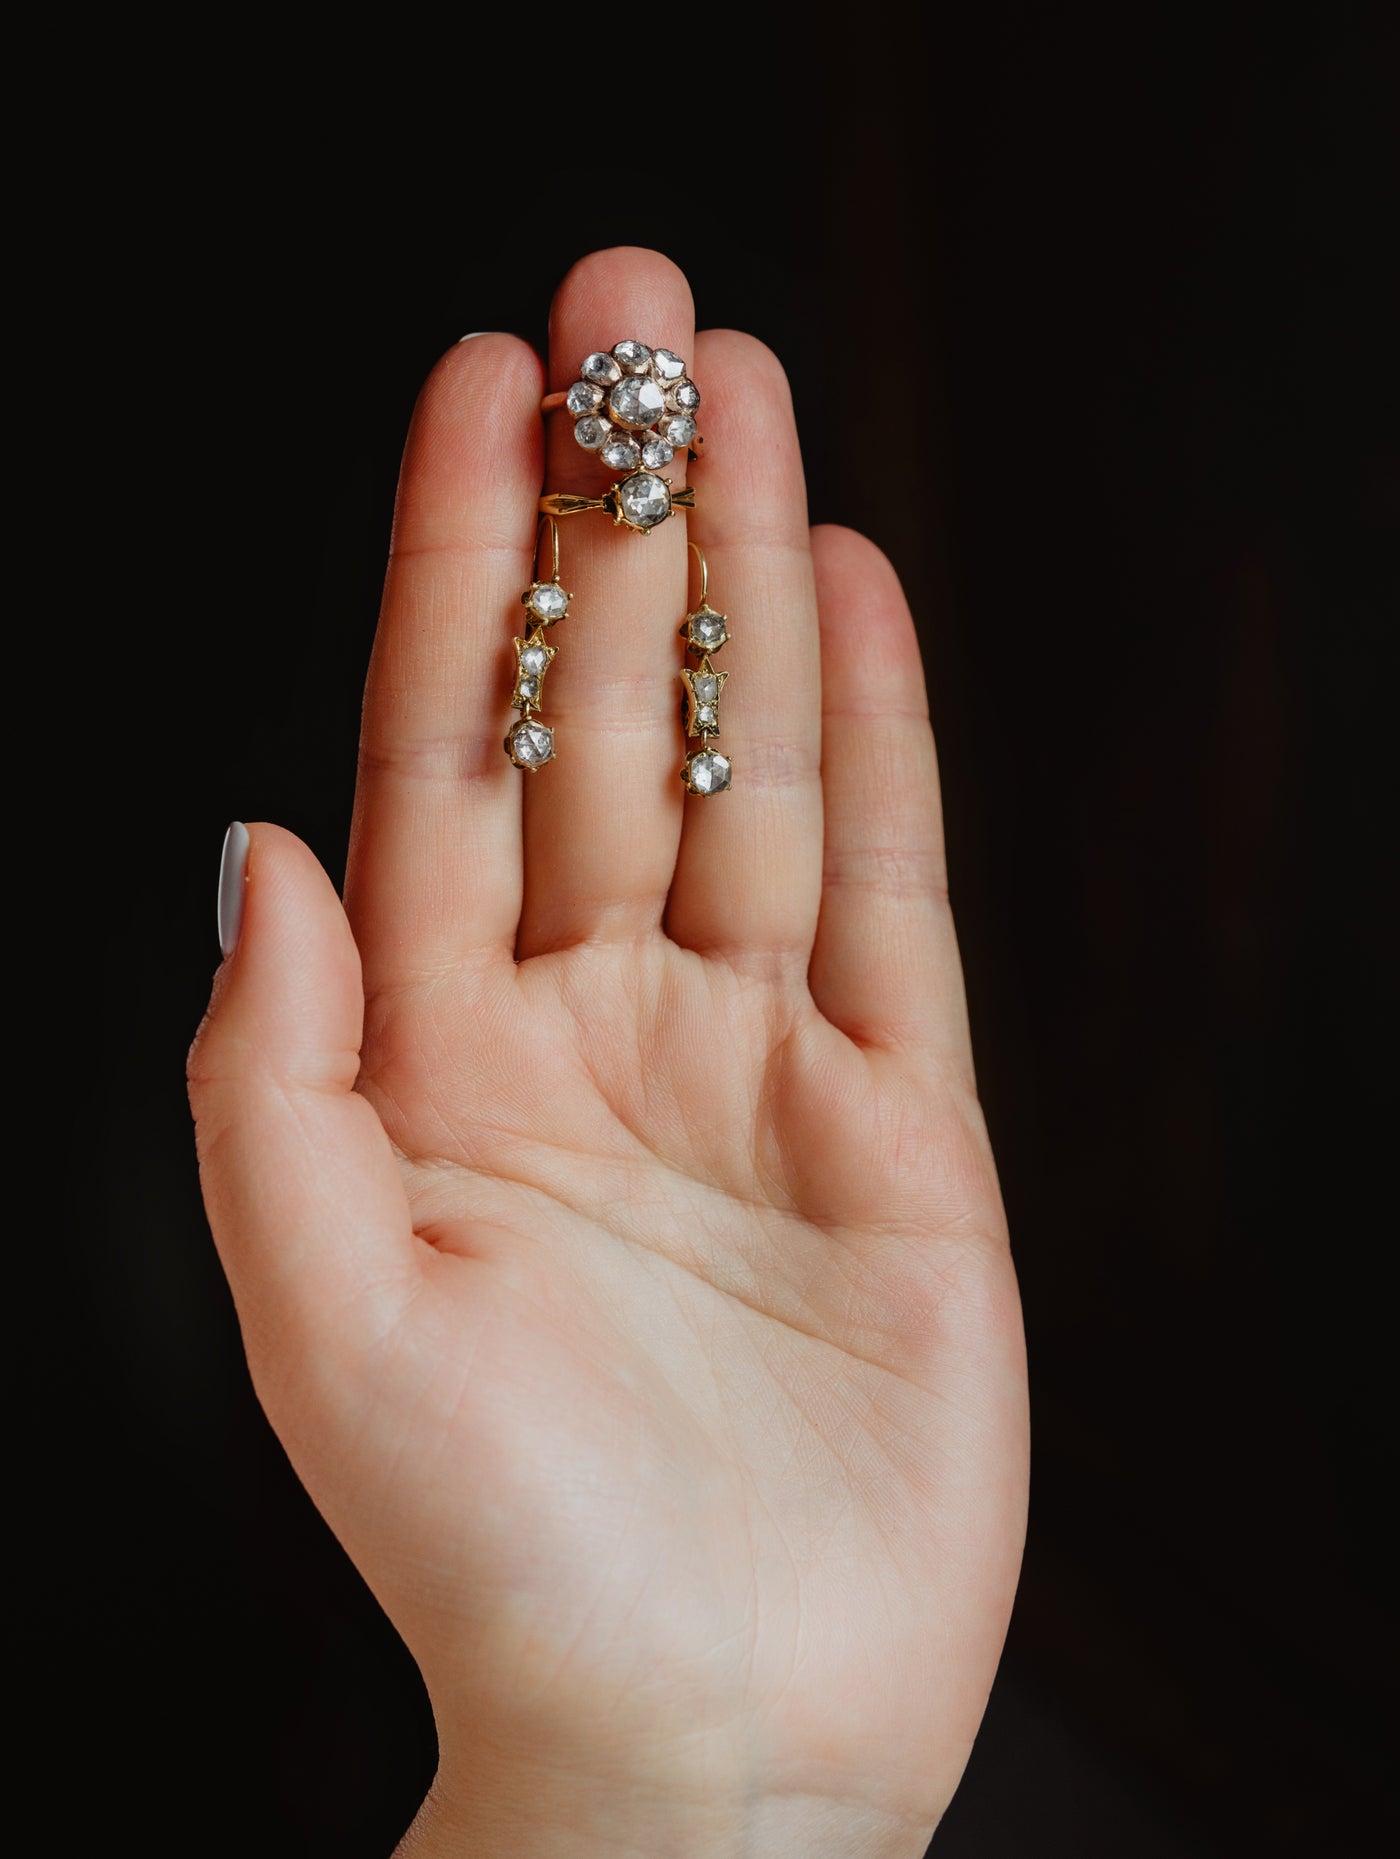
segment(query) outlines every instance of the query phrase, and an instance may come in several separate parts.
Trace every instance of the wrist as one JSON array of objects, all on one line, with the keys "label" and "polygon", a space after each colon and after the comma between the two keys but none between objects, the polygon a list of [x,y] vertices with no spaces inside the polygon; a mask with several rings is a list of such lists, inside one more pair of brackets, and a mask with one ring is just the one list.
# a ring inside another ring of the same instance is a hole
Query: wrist
[{"label": "wrist", "polygon": [[867,1804],[812,1796],[746,1796],[719,1781],[708,1797],[699,1788],[677,1788],[672,1781],[599,1776],[517,1775],[486,1767],[473,1781],[438,1776],[393,1859],[654,1859],[663,1851],[669,1859],[923,1859],[936,1823],[883,1812]]}]

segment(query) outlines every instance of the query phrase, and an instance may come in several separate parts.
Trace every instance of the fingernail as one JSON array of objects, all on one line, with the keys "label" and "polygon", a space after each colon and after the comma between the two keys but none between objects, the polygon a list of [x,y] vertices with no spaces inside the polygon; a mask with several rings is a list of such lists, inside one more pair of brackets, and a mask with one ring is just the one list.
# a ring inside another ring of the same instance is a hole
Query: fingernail
[{"label": "fingernail", "polygon": [[244,906],[245,877],[250,838],[247,826],[235,820],[228,828],[224,839],[220,866],[218,904],[218,928],[221,951],[225,958],[231,956],[236,948],[241,930]]},{"label": "fingernail", "polygon": [[476,332],[470,332],[459,339],[459,345],[476,338],[477,336],[502,332],[486,331],[480,331]]}]

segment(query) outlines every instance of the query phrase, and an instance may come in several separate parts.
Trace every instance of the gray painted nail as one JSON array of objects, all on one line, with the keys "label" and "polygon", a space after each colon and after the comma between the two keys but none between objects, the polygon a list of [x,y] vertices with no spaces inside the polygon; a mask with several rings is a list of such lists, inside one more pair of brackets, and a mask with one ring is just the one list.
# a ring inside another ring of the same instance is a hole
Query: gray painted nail
[{"label": "gray painted nail", "polygon": [[250,839],[248,829],[242,822],[234,821],[228,827],[223,844],[220,866],[218,900],[218,928],[221,951],[225,958],[231,956],[236,948],[242,924],[244,905],[245,876]]}]

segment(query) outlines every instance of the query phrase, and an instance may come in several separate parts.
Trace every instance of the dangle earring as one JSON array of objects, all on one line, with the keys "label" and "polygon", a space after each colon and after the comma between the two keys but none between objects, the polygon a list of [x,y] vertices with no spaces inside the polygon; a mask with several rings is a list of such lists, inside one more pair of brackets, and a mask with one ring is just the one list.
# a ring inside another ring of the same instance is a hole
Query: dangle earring
[{"label": "dangle earring", "polygon": [[553,729],[538,717],[544,677],[558,649],[545,643],[546,630],[566,618],[571,597],[561,587],[557,523],[548,514],[541,519],[536,546],[534,572],[539,575],[539,548],[547,524],[551,542],[551,579],[536,579],[520,598],[529,615],[524,635],[513,640],[516,657],[514,685],[511,704],[521,711],[520,721],[511,728],[503,744],[514,766],[534,771],[555,757]]},{"label": "dangle earring", "polygon": [[713,667],[710,654],[718,652],[728,639],[726,616],[712,608],[708,601],[708,568],[701,545],[691,540],[687,546],[695,554],[700,570],[700,598],[698,607],[688,613],[679,630],[689,653],[698,656],[698,666],[682,669],[679,675],[685,688],[683,719],[686,738],[700,738],[700,746],[688,753],[679,775],[690,793],[703,796],[725,791],[731,786],[732,772],[730,758],[711,742],[720,732],[720,697],[729,674]]}]

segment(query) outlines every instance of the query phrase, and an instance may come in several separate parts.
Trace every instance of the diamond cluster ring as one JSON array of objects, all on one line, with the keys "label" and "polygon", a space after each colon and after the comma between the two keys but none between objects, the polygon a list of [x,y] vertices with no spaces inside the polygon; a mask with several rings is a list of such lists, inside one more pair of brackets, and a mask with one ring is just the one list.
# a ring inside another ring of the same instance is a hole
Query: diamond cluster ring
[{"label": "diamond cluster ring", "polygon": [[701,394],[687,375],[685,361],[671,351],[630,339],[617,343],[611,352],[595,351],[582,362],[579,379],[564,392],[545,396],[542,412],[565,407],[574,420],[574,439],[611,471],[622,474],[606,493],[597,498],[558,492],[540,497],[539,512],[553,518],[601,508],[613,517],[615,523],[646,535],[678,509],[694,508],[694,488],[686,487],[673,491],[662,471],[681,450],[696,458],[700,444],[695,417]]}]

